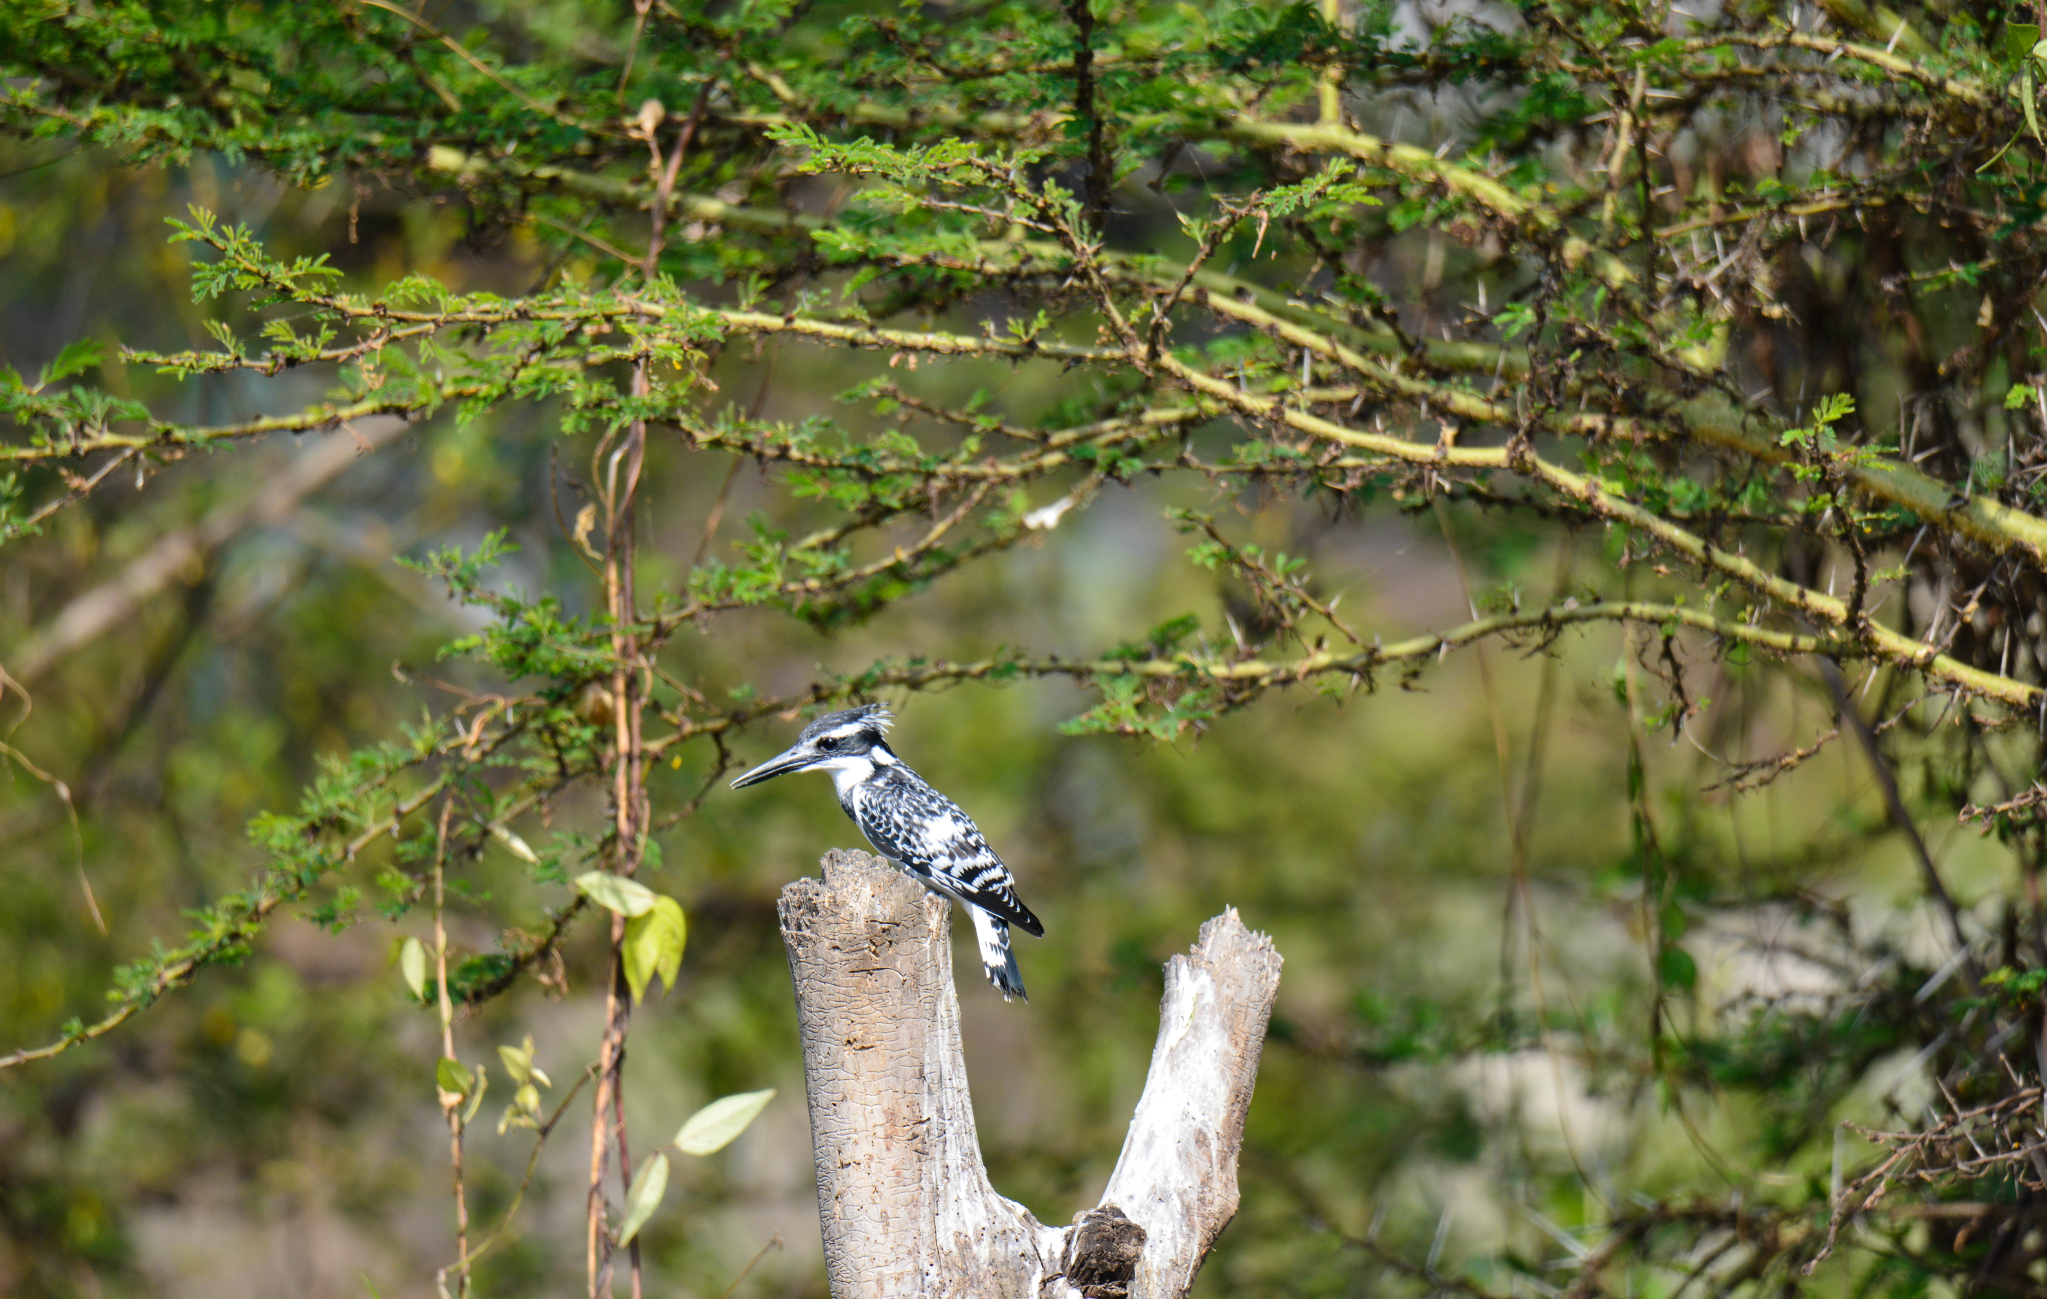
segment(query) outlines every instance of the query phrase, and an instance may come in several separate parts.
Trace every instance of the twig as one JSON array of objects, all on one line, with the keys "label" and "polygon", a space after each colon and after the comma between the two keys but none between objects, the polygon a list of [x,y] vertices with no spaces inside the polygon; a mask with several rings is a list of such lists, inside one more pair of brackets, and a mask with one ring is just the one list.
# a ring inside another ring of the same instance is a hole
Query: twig
[{"label": "twig", "polygon": [[363,446],[334,436],[315,448],[292,459],[282,471],[271,476],[259,491],[218,508],[197,524],[165,533],[114,577],[77,595],[43,628],[30,636],[14,654],[10,671],[23,682],[34,681],[78,649],[128,621],[142,601],[183,577],[195,566],[206,567],[217,553],[248,529],[282,521],[305,500],[355,464],[365,451],[386,446],[410,427],[401,419],[377,420],[359,435]]},{"label": "twig", "polygon": [[[453,1043],[453,1005],[448,989],[447,939],[444,918],[444,880],[449,822],[453,807],[453,797],[444,795],[437,830],[432,880],[434,951],[441,1036],[442,1058],[460,1067]],[[466,1299],[469,1290],[471,1260],[468,1245],[469,1220],[464,1173],[464,1106],[468,1096],[440,1089],[439,1098],[449,1130],[458,1245],[456,1299]]]},{"label": "twig", "polygon": [[496,1227],[467,1256],[472,1267],[508,1230],[531,1184],[543,1145],[566,1112],[570,1103],[596,1072],[593,1066],[583,1070],[573,1085],[557,1104],[553,1113],[538,1127],[519,1185]]},{"label": "twig", "polygon": [[1820,657],[1816,663],[1833,697],[1838,714],[1861,746],[1876,778],[1893,825],[1904,835],[1919,865],[1926,889],[1943,913],[1958,954],[1962,954],[1965,974],[1972,988],[1980,984],[1982,973],[1962,924],[1960,910],[1945,885],[1919,831],[1903,801],[1893,771],[1868,723],[1864,720],[1848,692],[1837,666],[1828,657]]},{"label": "twig", "polygon": [[785,1243],[778,1230],[745,1266],[721,1295],[720,1299],[729,1299],[739,1286],[754,1269],[769,1251],[782,1249]]}]

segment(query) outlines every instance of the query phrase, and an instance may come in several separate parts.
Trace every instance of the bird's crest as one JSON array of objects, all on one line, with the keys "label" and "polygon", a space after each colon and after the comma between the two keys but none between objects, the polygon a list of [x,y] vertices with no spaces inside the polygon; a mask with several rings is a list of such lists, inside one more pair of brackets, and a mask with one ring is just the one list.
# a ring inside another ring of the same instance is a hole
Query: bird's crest
[{"label": "bird's crest", "polygon": [[872,703],[830,713],[818,718],[807,726],[800,735],[800,742],[807,742],[824,735],[861,729],[871,729],[879,733],[886,733],[893,723],[893,715],[887,705],[880,703]]}]

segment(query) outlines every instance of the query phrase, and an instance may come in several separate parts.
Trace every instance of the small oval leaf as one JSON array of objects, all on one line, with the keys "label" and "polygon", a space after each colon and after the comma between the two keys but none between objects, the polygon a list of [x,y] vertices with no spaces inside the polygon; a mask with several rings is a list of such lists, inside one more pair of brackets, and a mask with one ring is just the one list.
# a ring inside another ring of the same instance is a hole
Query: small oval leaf
[{"label": "small oval leaf", "polygon": [[407,937],[401,946],[399,957],[400,969],[405,982],[415,999],[425,1001],[426,953],[422,943],[415,937]]},{"label": "small oval leaf", "polygon": [[643,1002],[648,985],[657,973],[663,980],[665,988],[673,990],[686,940],[686,920],[680,904],[670,897],[657,895],[653,909],[628,921],[623,940],[624,970],[634,1003]]},{"label": "small oval leaf", "polygon": [[443,1057],[436,1064],[436,1083],[441,1091],[458,1096],[467,1096],[474,1085],[474,1078],[468,1069],[457,1060],[449,1057]]},{"label": "small oval leaf", "polygon": [[657,895],[640,883],[605,871],[592,871],[579,876],[574,882],[576,888],[593,902],[617,914],[630,918],[645,914],[654,907]]},{"label": "small oval leaf", "polygon": [[492,823],[488,828],[491,834],[516,856],[531,864],[539,864],[539,858],[532,848],[515,832],[500,824]]},{"label": "small oval leaf", "polygon": [[618,1232],[617,1244],[622,1247],[630,1243],[660,1205],[667,1184],[669,1168],[665,1153],[657,1153],[640,1168],[633,1179],[627,1195],[624,1217]]},{"label": "small oval leaf", "polygon": [[681,1151],[696,1155],[709,1155],[729,1144],[757,1117],[776,1093],[775,1088],[760,1091],[730,1095],[706,1105],[683,1124],[673,1143]]},{"label": "small oval leaf", "polygon": [[1672,944],[1663,948],[1658,957],[1658,975],[1661,982],[1671,988],[1688,992],[1696,987],[1698,975],[1696,961],[1683,947]]},{"label": "small oval leaf", "polygon": [[488,1078],[487,1065],[478,1065],[474,1076],[475,1090],[469,1093],[468,1103],[462,1117],[462,1124],[466,1125],[474,1120],[488,1088]]},{"label": "small oval leaf", "polygon": [[521,1048],[499,1044],[497,1051],[515,1083],[524,1084],[531,1078],[533,1047],[530,1033]]}]

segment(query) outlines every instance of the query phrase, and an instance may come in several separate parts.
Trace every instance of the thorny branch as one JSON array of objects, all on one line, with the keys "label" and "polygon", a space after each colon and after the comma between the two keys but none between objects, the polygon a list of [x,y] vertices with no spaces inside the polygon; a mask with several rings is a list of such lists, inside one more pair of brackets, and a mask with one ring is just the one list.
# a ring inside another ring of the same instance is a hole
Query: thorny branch
[{"label": "thorny branch", "polygon": [[[1494,638],[1528,655],[1553,652],[1564,632],[1625,627],[1630,708],[1651,680],[1670,695],[1660,715],[1691,738],[1705,703],[1692,674],[1722,679],[1758,658],[1864,662],[1880,727],[1832,680],[1835,712],[1876,760],[1888,815],[1916,844],[1929,889],[1965,965],[1997,964],[1962,902],[1948,897],[1912,819],[1930,797],[1885,761],[1877,731],[1899,746],[1992,729],[2033,769],[2046,716],[2038,622],[2047,618],[2047,324],[2034,310],[2047,260],[2036,219],[2037,153],[2008,66],[1960,26],[1936,50],[1903,17],[1860,4],[1591,21],[1555,8],[1531,10],[1530,33],[1447,26],[1417,50],[1344,25],[1340,5],[1288,60],[1267,58],[1275,30],[1216,27],[1197,41],[1076,1],[1049,15],[1057,44],[982,47],[908,16],[860,38],[913,53],[887,74],[778,59],[789,22],[743,16],[704,39],[696,20],[665,2],[640,3],[615,84],[585,101],[425,18],[378,2],[304,20],[331,42],[388,58],[425,89],[415,104],[364,91],[363,115],[424,118],[420,136],[355,137],[323,165],[461,202],[481,231],[523,229],[560,250],[538,292],[464,295],[422,280],[337,288],[329,268],[273,257],[252,233],[194,215],[205,291],[262,297],[261,344],[222,328],[219,348],[126,358],[187,379],[309,368],[339,390],[324,402],[222,424],[172,419],[89,386],[9,374],[0,459],[32,504],[0,520],[7,536],[200,449],[228,448],[276,433],[345,430],[372,414],[425,422],[446,406],[473,420],[514,406],[560,414],[565,436],[588,439],[590,517],[564,541],[591,559],[603,618],[565,632],[484,587],[464,556],[440,557],[432,571],[496,621],[487,645],[546,644],[544,683],[457,703],[403,751],[362,760],[262,841],[273,865],[175,949],[122,971],[114,1008],[0,1070],[104,1035],[209,965],[240,953],[279,909],[308,898],[358,854],[423,832],[438,800],[431,882],[437,923],[447,854],[515,836],[576,785],[602,788],[606,827],[577,861],[639,871],[649,835],[691,814],[704,794],[658,817],[645,789],[650,766],[696,756],[723,774],[728,739],[764,718],[887,691],[1065,677],[1102,696],[1081,729],[1171,739],[1277,689],[1406,684],[1453,649]],[[1504,591],[1461,626],[1388,640],[1209,513],[1205,551],[1260,607],[1257,628],[1171,628],[1088,657],[1057,658],[1024,646],[966,663],[925,654],[772,696],[722,696],[678,666],[684,630],[778,605],[823,629],[877,614],[948,576],[1040,543],[1102,491],[1174,477],[1233,503],[1288,494],[1344,511],[1492,510],[1606,539],[1613,582],[1560,590],[1537,608]],[[1871,1133],[1890,1154],[1843,1185],[1823,1247],[1788,1214],[1665,1205],[1614,1222],[1566,1292],[1589,1296],[1600,1274],[1661,1232],[1699,1260],[1675,1285],[1727,1288],[1823,1255],[1901,1180],[2010,1175],[2033,1190],[2041,1154],[2021,1129],[2038,1089],[2007,1066],[1997,1098],[1927,1125]],[[58,130],[116,147],[207,148],[306,173],[256,103],[177,70],[80,95],[76,61],[44,51],[12,76],[1,108],[16,129]],[[636,526],[650,440],[719,453],[816,502],[789,533],[702,555],[672,589],[642,592]],[[711,368],[747,346],[785,341],[888,357],[858,398],[888,407],[865,431],[794,427],[716,406]],[[592,1080],[586,1246],[591,1293],[609,1289],[608,1164],[633,1172],[620,1083],[631,1004],[610,918],[606,1024]],[[454,1015],[556,957],[582,901],[562,905],[473,979],[451,971],[436,929],[444,1056]],[[1088,394],[1030,422],[995,401],[942,399],[915,377],[920,362],[959,373],[1069,375]],[[2038,835],[2044,794],[1957,783],[1963,819],[2010,836]],[[1416,97],[1465,94],[1470,129],[1426,141],[1359,127]],[[1951,1050],[1987,1050],[2037,1009],[2023,1000],[1968,1011]],[[624,95],[645,58],[693,104],[679,123],[657,101],[626,118]],[[1752,787],[1814,759],[1834,736],[1714,769]],[[1118,176],[1149,176],[1186,238],[1123,233],[1162,211]],[[1400,261],[1425,239],[1438,266],[1415,293],[1389,294]],[[84,642],[56,624],[5,650],[36,663]],[[1469,1289],[1432,1261],[1411,1279],[1428,1289]],[[467,124],[482,103],[501,105],[500,135]],[[161,583],[160,566],[132,582],[126,610]],[[602,274],[558,275],[573,246]],[[800,196],[806,174],[835,187],[823,204]],[[71,40],[111,39],[81,14]],[[449,1111],[459,1197],[462,1128]],[[1896,369],[1873,374],[1869,357],[1899,352]]]}]

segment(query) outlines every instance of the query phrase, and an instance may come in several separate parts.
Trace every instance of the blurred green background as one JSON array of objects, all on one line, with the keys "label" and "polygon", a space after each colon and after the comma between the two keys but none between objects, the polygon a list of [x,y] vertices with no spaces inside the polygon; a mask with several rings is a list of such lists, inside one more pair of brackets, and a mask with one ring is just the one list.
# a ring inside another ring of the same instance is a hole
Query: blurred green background
[{"label": "blurred green background", "polygon": [[[1911,862],[1888,836],[1866,766],[1839,746],[1755,794],[1709,788],[1733,760],[1808,744],[1829,725],[1826,698],[1799,670],[1698,663],[1713,706],[1691,742],[1631,724],[1624,633],[1569,633],[1548,657],[1484,646],[1373,692],[1276,694],[1174,747],[1059,733],[1088,699],[1057,682],[898,697],[897,751],[977,817],[1048,932],[1020,942],[1029,1006],[963,980],[967,1060],[994,1185],[1051,1223],[1095,1202],[1150,1058],[1163,962],[1226,905],[1274,938],[1287,963],[1243,1150],[1243,1208],[1199,1279],[1201,1296],[1371,1294],[1398,1285],[1385,1254],[1539,1293],[1545,1260],[1568,1257],[1582,1227],[1646,1198],[1823,1189],[1839,1118],[1876,1118],[1911,1070],[1915,1041],[1802,1038],[1796,997],[1938,964]],[[367,452],[280,518],[249,522],[110,627],[7,696],[0,735],[69,790],[70,804],[17,762],[0,785],[0,1047],[35,1044],[98,1009],[109,971],[262,867],[242,828],[259,810],[292,806],[323,758],[378,741],[442,702],[420,673],[486,689],[498,683],[436,651],[477,619],[395,560],[505,529],[519,548],[490,578],[589,611],[599,597],[556,523],[549,468],[587,460],[588,438],[560,439],[547,409],[504,409],[460,430],[443,414]],[[422,1296],[453,1255],[445,1135],[431,1083],[437,1024],[405,996],[393,953],[418,916],[327,933],[297,915],[271,925],[239,968],[213,970],[102,1041],[0,1076],[0,1292],[13,1295]],[[1236,595],[1189,561],[1164,509],[1202,504],[1263,545],[1308,556],[1351,620],[1388,638],[1459,622],[1503,589],[1548,594],[1603,567],[1602,540],[1462,510],[1345,509],[1253,491],[1227,498],[1143,480],[866,623],[825,636],[769,609],[733,613],[674,651],[707,694],[744,681],[783,691],[884,656],[986,654],[1006,644],[1077,656],[1189,611],[1216,628]],[[665,834],[650,884],[683,900],[693,925],[680,987],[636,1018],[626,1093],[636,1131],[665,1131],[714,1095],[779,1087],[762,1121],[721,1155],[685,1164],[644,1241],[657,1294],[718,1296],[774,1240],[737,1295],[824,1294],[794,1014],[773,903],[828,847],[859,844],[821,779],[711,792],[700,813]],[[165,221],[195,202],[250,226],[281,255],[328,250],[356,285],[421,270],[460,291],[532,285],[550,254],[522,235],[472,248],[453,209],[333,183],[305,192],[215,156],[151,167],[53,141],[0,143],[0,361],[27,372],[77,337],[110,343],[103,383],[187,420],[237,419],[318,399],[320,377],[166,379],[113,357],[111,344],[173,349],[207,341]],[[344,433],[191,456],[147,482],[105,490],[0,557],[0,665],[86,593]],[[810,508],[746,465],[656,438],[645,492],[647,583],[683,573],[732,474],[708,553],[727,553],[754,516],[798,528]],[[548,1147],[518,1228],[480,1266],[481,1294],[580,1293],[584,1151],[571,1123]],[[599,1033],[602,949],[583,927],[553,989],[527,982],[456,1027],[466,1057],[531,1034],[560,1095]],[[719,361],[720,399],[775,420],[829,414],[855,428],[878,426],[869,405],[835,400],[887,359],[781,342]],[[449,912],[455,945],[482,952],[566,901],[494,850]],[[1001,410],[1032,414],[1065,395],[1057,368],[924,364],[904,385],[954,397],[990,385]],[[488,1222],[516,1185],[531,1135],[477,1124],[470,1147],[473,1213]],[[1949,825],[1931,844],[1965,905],[2010,887],[2008,858]],[[653,776],[657,811],[690,797],[705,776],[700,753]],[[1778,1008],[1782,1037],[1708,1049],[1762,999]],[[743,735],[735,757],[754,763],[788,742],[796,722]],[[1420,235],[1388,253],[1417,278],[1431,245]],[[558,809],[562,825],[594,825],[604,810],[584,798]],[[1868,951],[1891,952],[1895,967],[1847,969]],[[80,891],[81,869],[107,922],[102,936]],[[376,852],[346,882],[371,888]]]}]

